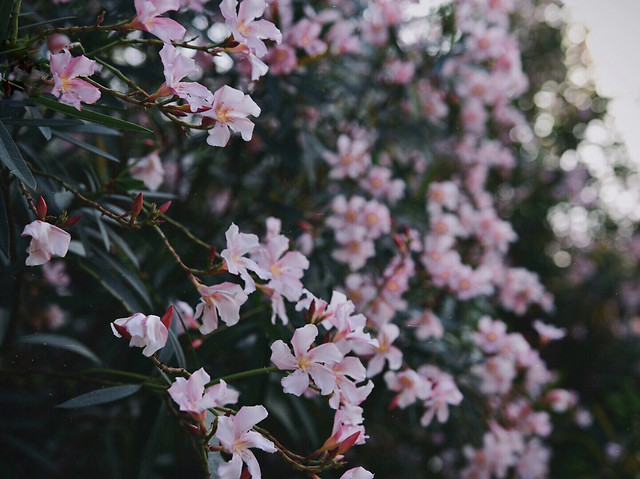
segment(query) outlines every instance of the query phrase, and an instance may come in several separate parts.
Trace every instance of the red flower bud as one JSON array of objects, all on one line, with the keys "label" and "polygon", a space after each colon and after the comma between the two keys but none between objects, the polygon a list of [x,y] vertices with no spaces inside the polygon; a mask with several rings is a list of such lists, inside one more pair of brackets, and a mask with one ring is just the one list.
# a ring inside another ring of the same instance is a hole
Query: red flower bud
[{"label": "red flower bud", "polygon": [[173,305],[171,305],[167,310],[161,319],[161,321],[169,331],[171,324],[173,318],[174,310]]},{"label": "red flower bud", "polygon": [[171,205],[171,201],[168,201],[159,206],[157,210],[159,214],[164,214],[168,210]]},{"label": "red flower bud", "polygon": [[62,226],[66,227],[70,227],[72,226],[79,221],[82,217],[82,215],[76,215],[67,219],[67,220]]},{"label": "red flower bud", "polygon": [[140,213],[142,209],[143,205],[143,194],[139,193],[135,199],[132,206],[131,212],[131,216],[132,220],[136,220],[135,219]]},{"label": "red flower bud", "polygon": [[126,327],[115,323],[112,323],[113,326],[121,336],[127,340],[131,340],[131,335]]},{"label": "red flower bud", "polygon": [[44,221],[46,216],[47,210],[47,205],[43,197],[41,195],[37,202],[36,209],[37,215],[39,220]]}]

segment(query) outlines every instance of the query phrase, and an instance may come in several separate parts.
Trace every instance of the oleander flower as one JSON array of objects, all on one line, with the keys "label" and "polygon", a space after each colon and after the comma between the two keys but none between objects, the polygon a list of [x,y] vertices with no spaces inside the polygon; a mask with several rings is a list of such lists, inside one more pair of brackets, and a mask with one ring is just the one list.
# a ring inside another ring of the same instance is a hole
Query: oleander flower
[{"label": "oleander flower", "polygon": [[28,266],[34,266],[44,264],[51,260],[52,254],[63,258],[68,250],[71,238],[69,233],[53,225],[39,220],[36,220],[31,223],[26,225],[21,236],[31,236],[32,240],[27,250],[29,254],[25,263]]},{"label": "oleander flower", "polygon": [[54,86],[51,93],[62,102],[74,106],[77,110],[81,110],[81,102],[89,104],[95,103],[101,96],[100,89],[77,77],[87,77],[95,73],[98,69],[98,65],[95,61],[88,58],[83,55],[76,57],[72,57],[71,53],[67,50],[63,50],[59,53],[50,55],[50,69],[54,82]]}]

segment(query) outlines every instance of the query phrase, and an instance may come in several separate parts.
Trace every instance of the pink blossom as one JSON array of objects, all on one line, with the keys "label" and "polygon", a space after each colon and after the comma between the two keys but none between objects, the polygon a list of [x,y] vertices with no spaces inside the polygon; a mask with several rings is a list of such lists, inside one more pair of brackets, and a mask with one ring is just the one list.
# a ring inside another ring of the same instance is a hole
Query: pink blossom
[{"label": "pink blossom", "polygon": [[398,373],[391,371],[387,371],[384,375],[385,381],[389,390],[400,393],[394,399],[392,403],[392,407],[399,407],[403,409],[419,400],[425,400],[429,398],[432,388],[431,382],[415,371],[411,369],[407,369]]},{"label": "pink blossom", "polygon": [[563,338],[566,334],[566,329],[556,327],[552,325],[546,324],[539,320],[534,320],[533,326],[540,336],[542,342],[547,342],[551,340],[558,340]]},{"label": "pink blossom", "polygon": [[168,338],[168,329],[159,316],[153,315],[147,316],[141,313],[137,313],[129,317],[117,319],[111,323],[111,328],[114,335],[119,338],[123,337],[130,340],[129,347],[143,347],[142,355],[149,357],[164,346]]},{"label": "pink blossom", "polygon": [[282,340],[278,340],[271,345],[272,352],[271,360],[280,370],[294,370],[292,374],[283,378],[281,382],[285,392],[300,396],[309,386],[309,376],[313,379],[315,384],[323,395],[330,394],[334,389],[336,378],[330,368],[335,363],[343,359],[343,355],[334,344],[329,343],[310,348],[318,334],[317,326],[309,324],[296,330],[291,341],[295,356],[291,354],[290,349]]},{"label": "pink blossom", "polygon": [[228,326],[233,326],[240,320],[239,311],[241,306],[247,301],[248,297],[239,285],[228,282],[224,282],[220,284],[209,286],[200,285],[198,289],[201,295],[201,301],[197,306],[195,312],[194,319],[202,318],[203,323],[199,330],[203,334],[207,334],[218,328],[218,315],[223,322]]},{"label": "pink blossom", "polygon": [[422,341],[430,338],[438,339],[442,338],[444,331],[442,323],[438,317],[430,310],[426,310],[422,313],[414,314],[411,319],[407,324],[409,327],[417,328],[415,331],[415,336]]},{"label": "pink blossom", "polygon": [[202,113],[204,117],[215,120],[215,125],[209,132],[207,143],[212,146],[224,146],[228,143],[230,136],[230,129],[241,134],[243,140],[249,141],[252,137],[254,125],[247,117],[251,115],[256,117],[260,115],[261,109],[249,96],[244,94],[240,91],[225,85],[216,91],[213,96],[213,103],[212,108]]},{"label": "pink blossom", "polygon": [[345,472],[339,479],[374,479],[374,474],[359,466],[360,467],[353,468]]},{"label": "pink blossom", "polygon": [[298,64],[296,53],[294,49],[288,45],[284,44],[282,45],[278,45],[270,50],[267,59],[270,66],[271,75],[285,75],[290,73],[295,70]]},{"label": "pink blossom", "polygon": [[323,157],[331,167],[329,177],[334,179],[351,178],[356,178],[360,176],[364,173],[371,163],[371,158],[368,152],[369,148],[369,143],[361,139],[352,139],[345,134],[341,134],[337,142],[338,154],[327,151],[323,153]]},{"label": "pink blossom", "polygon": [[232,274],[238,275],[244,280],[245,284],[244,290],[245,294],[255,291],[255,282],[249,273],[249,270],[254,271],[261,279],[269,279],[271,274],[260,267],[255,261],[245,256],[256,251],[259,247],[259,241],[257,236],[253,234],[239,233],[239,227],[233,222],[225,234],[227,242],[227,248],[221,252],[221,257],[223,258],[228,271]]},{"label": "pink blossom", "polygon": [[276,28],[274,24],[266,20],[254,20],[262,16],[268,4],[263,0],[245,0],[241,2],[237,12],[236,9],[238,4],[237,0],[223,0],[220,5],[220,9],[225,19],[226,24],[231,30],[234,40],[247,46],[250,52],[258,58],[260,58],[267,54],[267,48],[263,41],[265,39],[270,39],[280,43],[282,40],[282,33]]},{"label": "pink blossom", "polygon": [[479,320],[478,327],[478,332],[472,333],[473,340],[476,346],[480,347],[485,353],[497,353],[505,346],[507,339],[506,330],[507,332],[507,327],[505,323],[499,320],[492,320],[489,316],[484,316]]},{"label": "pink blossom", "polygon": [[513,360],[501,355],[489,357],[484,363],[474,365],[471,369],[472,374],[481,377],[481,382],[480,389],[484,394],[491,395],[495,394],[504,395],[511,389],[513,381],[516,376],[516,369]]},{"label": "pink blossom", "polygon": [[440,423],[447,422],[449,415],[449,410],[448,405],[459,405],[463,398],[462,394],[456,385],[452,377],[435,366],[425,365],[419,368],[418,373],[424,376],[430,380],[432,384],[432,390],[430,396],[424,403],[426,411],[420,419],[421,425],[425,427],[429,425],[435,415]]},{"label": "pink blossom", "polygon": [[178,316],[178,320],[176,324],[176,334],[180,335],[185,333],[185,326],[187,330],[194,329],[199,329],[201,326],[199,322],[194,319],[194,311],[192,307],[187,303],[179,300],[174,302],[174,309]]},{"label": "pink blossom", "polygon": [[252,478],[261,479],[261,473],[258,461],[250,448],[257,448],[270,453],[276,452],[276,446],[270,441],[252,429],[256,424],[266,418],[268,414],[264,406],[244,406],[233,416],[219,416],[215,435],[226,452],[232,455],[231,461],[219,466],[217,471],[219,479],[240,479],[242,472],[242,464],[245,463]]},{"label": "pink blossom", "polygon": [[65,257],[70,244],[71,236],[69,233],[51,224],[38,220],[36,220],[25,226],[21,236],[31,236],[32,239],[27,250],[28,256],[25,262],[26,266],[34,266],[44,264],[51,260],[52,254],[61,257]]},{"label": "pink blossom", "polygon": [[89,104],[95,103],[100,98],[101,94],[100,89],[77,77],[87,77],[95,73],[98,69],[98,64],[83,55],[74,58],[68,50],[64,50],[60,53],[50,55],[50,68],[54,83],[52,93],[55,97],[59,98],[61,102],[74,106],[77,110],[81,110],[81,102]]},{"label": "pink blossom", "polygon": [[63,294],[67,293],[67,288],[71,282],[71,278],[66,271],[66,265],[64,261],[59,260],[57,261],[48,262],[42,265],[42,271],[44,280],[55,288],[58,294]]},{"label": "pink blossom", "polygon": [[348,356],[336,363],[331,368],[336,380],[333,394],[329,401],[329,405],[335,409],[339,408],[340,403],[353,404],[359,404],[362,400],[360,392],[355,384],[366,379],[366,371],[364,366],[358,358],[352,356]]},{"label": "pink blossom", "polygon": [[131,166],[130,171],[130,175],[134,178],[141,180],[149,190],[156,191],[163,182],[166,174],[159,156],[157,152],[150,152],[147,156],[140,158],[130,158],[127,163]]},{"label": "pink blossom", "polygon": [[172,45],[167,42],[159,53],[164,67],[165,83],[161,86],[155,95],[160,96],[176,95],[181,98],[187,101],[192,112],[198,111],[212,104],[213,100],[213,94],[205,86],[195,82],[181,82],[182,78],[193,74],[199,71],[194,59],[188,58],[180,52]]},{"label": "pink blossom", "polygon": [[205,8],[204,7],[208,0],[180,0],[181,7],[189,9],[195,12],[204,12]]},{"label": "pink blossom", "polygon": [[149,32],[161,39],[165,43],[180,40],[184,37],[186,30],[182,25],[172,19],[159,17],[168,11],[178,10],[180,7],[180,0],[134,0],[134,3],[137,15],[130,25],[132,28]]},{"label": "pink blossom", "polygon": [[206,384],[210,381],[210,377],[202,367],[196,371],[187,379],[178,376],[175,381],[168,391],[171,397],[179,406],[180,410],[191,414],[196,420],[200,421],[204,420],[206,410],[215,407],[236,403],[239,395],[237,391],[228,388],[226,383],[223,379],[217,384],[205,389]]},{"label": "pink blossom", "polygon": [[67,35],[61,34],[54,34],[47,37],[47,46],[50,52],[54,54],[60,53],[65,47],[71,43],[71,39]]},{"label": "pink blossom", "polygon": [[323,26],[318,22],[307,18],[303,18],[294,25],[288,32],[287,43],[300,48],[304,49],[307,54],[312,57],[322,54],[327,50],[327,44],[319,38]]},{"label": "pink blossom", "polygon": [[390,370],[398,370],[402,364],[403,353],[392,343],[398,338],[400,331],[396,324],[388,323],[381,326],[378,332],[377,338],[379,345],[373,352],[373,356],[369,361],[367,367],[367,376],[372,377],[383,371],[385,360],[388,364]]}]

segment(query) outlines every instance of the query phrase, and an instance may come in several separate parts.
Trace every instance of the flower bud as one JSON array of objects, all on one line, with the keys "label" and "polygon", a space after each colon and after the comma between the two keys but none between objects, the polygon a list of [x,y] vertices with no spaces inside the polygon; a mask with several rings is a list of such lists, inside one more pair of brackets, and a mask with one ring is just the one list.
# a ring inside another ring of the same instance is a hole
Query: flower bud
[{"label": "flower bud", "polygon": [[43,197],[41,195],[37,202],[36,208],[37,216],[39,220],[44,221],[46,216],[47,210],[47,205]]},{"label": "flower bud", "polygon": [[168,201],[159,206],[157,210],[159,214],[165,214],[171,205],[171,201]]}]

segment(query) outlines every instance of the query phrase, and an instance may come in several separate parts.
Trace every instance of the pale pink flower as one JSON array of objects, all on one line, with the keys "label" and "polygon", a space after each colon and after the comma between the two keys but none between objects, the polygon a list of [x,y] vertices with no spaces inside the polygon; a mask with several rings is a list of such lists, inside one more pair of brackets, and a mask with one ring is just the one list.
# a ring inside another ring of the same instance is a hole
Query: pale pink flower
[{"label": "pale pink flower", "polygon": [[66,322],[66,315],[64,310],[55,304],[51,304],[46,307],[43,314],[45,322],[48,328],[53,330],[61,328]]},{"label": "pale pink flower", "polygon": [[204,117],[212,119],[216,121],[215,125],[209,132],[207,143],[212,146],[224,146],[228,143],[230,136],[230,129],[241,134],[243,140],[248,141],[252,138],[254,124],[248,118],[249,115],[256,117],[260,115],[261,111],[260,107],[251,99],[249,95],[245,95],[240,91],[226,85],[216,91],[213,96],[213,103],[212,108],[202,113]]},{"label": "pale pink flower", "polygon": [[505,346],[507,339],[507,327],[505,323],[499,320],[493,320],[488,316],[483,316],[478,323],[478,332],[472,333],[474,344],[480,348],[485,352],[491,354],[499,352]]},{"label": "pale pink flower", "polygon": [[374,479],[374,474],[359,466],[360,467],[353,468],[345,472],[339,479]]},{"label": "pale pink flower", "polygon": [[557,327],[552,325],[546,324],[539,320],[534,320],[533,326],[540,336],[542,342],[545,343],[551,340],[558,340],[563,338],[566,334],[566,329]]},{"label": "pale pink flower", "polygon": [[243,461],[245,463],[252,478],[261,479],[261,473],[258,461],[250,448],[257,448],[273,454],[277,450],[274,443],[252,429],[256,424],[266,418],[268,414],[267,410],[262,406],[244,406],[233,416],[219,416],[215,435],[226,452],[232,455],[231,461],[220,465],[217,471],[219,479],[241,479]]},{"label": "pale pink flower", "polygon": [[546,393],[544,399],[550,404],[551,408],[554,412],[561,413],[572,407],[575,407],[578,401],[578,397],[575,392],[560,388],[556,388]]},{"label": "pale pink flower", "polygon": [[51,93],[62,102],[74,106],[77,110],[81,110],[81,102],[89,104],[95,103],[100,98],[101,94],[100,89],[77,77],[87,77],[95,73],[98,69],[98,64],[83,55],[76,57],[72,57],[71,53],[67,50],[62,50],[61,53],[50,55],[50,69],[54,82],[54,86]]},{"label": "pale pink flower", "polygon": [[149,32],[161,39],[164,43],[168,43],[182,39],[186,33],[186,29],[177,22],[169,18],[163,18],[159,16],[168,11],[174,11],[180,9],[180,0],[134,0],[134,3],[137,15],[130,25],[132,28]]},{"label": "pale pink flower", "polygon": [[312,20],[308,18],[301,18],[288,32],[287,39],[287,43],[300,48],[304,49],[307,54],[312,57],[322,54],[327,50],[327,44],[319,38],[322,30],[322,25],[317,21]]},{"label": "pale pink flower", "polygon": [[489,357],[484,363],[474,365],[471,369],[472,374],[481,377],[481,382],[480,389],[482,393],[489,395],[497,394],[501,395],[505,394],[511,389],[513,381],[517,374],[514,361],[502,355]]},{"label": "pale pink flower", "polygon": [[144,348],[142,354],[149,357],[164,346],[168,338],[168,329],[159,316],[153,315],[147,316],[141,313],[137,313],[129,317],[117,319],[111,323],[111,328],[114,335],[119,338],[123,337],[130,340],[129,347],[140,347]]},{"label": "pale pink flower", "polygon": [[348,265],[351,271],[357,271],[365,265],[368,258],[375,256],[375,249],[373,241],[368,239],[362,240],[353,240],[349,241],[340,248],[333,251],[331,256],[335,259],[340,262]]},{"label": "pale pink flower", "polygon": [[282,45],[278,45],[270,50],[267,58],[270,68],[271,74],[276,75],[285,75],[290,73],[295,70],[298,64],[296,52],[291,46],[284,44]]},{"label": "pale pink flower", "polygon": [[259,241],[257,236],[253,234],[239,233],[239,227],[233,223],[225,233],[227,244],[227,248],[222,251],[220,255],[223,258],[228,271],[232,274],[239,275],[245,282],[244,292],[248,294],[255,291],[255,283],[248,270],[254,271],[261,279],[269,279],[271,274],[258,266],[256,262],[245,255],[255,252],[259,247]]},{"label": "pale pink flower", "polygon": [[67,293],[67,288],[71,282],[71,278],[66,271],[66,263],[58,259],[58,261],[53,261],[43,264],[42,269],[43,277],[46,282],[55,288],[57,293],[61,295]]},{"label": "pale pink flower", "polygon": [[266,20],[254,20],[262,16],[268,4],[263,0],[243,0],[236,12],[238,4],[237,0],[223,0],[220,5],[220,9],[225,19],[226,24],[231,30],[234,40],[247,46],[250,52],[254,54],[258,59],[267,54],[267,48],[263,40],[268,39],[274,40],[279,44],[282,40],[282,33],[276,28],[274,24]]},{"label": "pale pink flower", "polygon": [[389,390],[394,391],[399,393],[392,401],[391,407],[399,407],[403,409],[419,400],[425,400],[429,398],[432,388],[431,382],[415,371],[411,369],[407,369],[397,373],[393,371],[387,371],[384,375],[385,381]]},{"label": "pale pink flower", "polygon": [[270,359],[280,370],[294,370],[292,374],[283,378],[281,382],[285,392],[300,396],[309,386],[310,376],[323,395],[330,394],[334,389],[336,378],[330,368],[335,363],[343,359],[343,355],[335,344],[329,343],[320,345],[314,348],[310,348],[319,333],[316,325],[309,324],[296,330],[291,340],[295,356],[291,354],[290,349],[282,340],[278,340],[271,345],[272,354]]},{"label": "pale pink flower", "polygon": [[420,419],[421,425],[425,427],[429,425],[435,415],[440,423],[447,422],[449,415],[449,405],[458,406],[464,397],[456,385],[452,377],[435,366],[425,365],[419,368],[418,373],[424,376],[430,380],[432,384],[432,390],[429,397],[424,403],[426,411]]},{"label": "pale pink flower", "polygon": [[351,356],[348,356],[338,362],[334,363],[331,369],[336,379],[333,394],[329,401],[329,405],[335,409],[339,408],[340,403],[347,404],[358,404],[363,401],[359,389],[356,384],[366,379],[366,370],[359,358]]},{"label": "pale pink flower", "polygon": [[150,153],[146,156],[141,158],[130,158],[127,164],[132,165],[130,169],[130,175],[134,178],[141,180],[149,190],[156,191],[163,182],[165,175],[165,171],[163,167],[158,153],[154,151]]},{"label": "pale pink flower", "polygon": [[54,54],[60,53],[65,47],[71,43],[71,39],[67,35],[61,34],[54,34],[47,37],[47,46],[50,52]]},{"label": "pale pink flower", "polygon": [[349,136],[341,133],[337,142],[338,154],[329,151],[323,152],[323,157],[331,167],[329,177],[333,179],[356,178],[364,174],[366,170],[371,164],[371,157],[369,153],[369,143],[362,139],[356,139],[352,140]]},{"label": "pale pink flower", "polygon": [[160,56],[164,67],[165,82],[154,96],[164,96],[175,95],[187,101],[192,112],[195,112],[211,105],[213,101],[213,94],[205,86],[195,82],[184,82],[180,80],[185,77],[193,74],[199,71],[194,59],[188,57],[179,52],[172,44],[166,43],[160,52]]},{"label": "pale pink flower", "polygon": [[182,8],[186,8],[191,10],[195,12],[204,12],[205,8],[204,7],[208,0],[180,0],[180,4]]},{"label": "pale pink flower", "polygon": [[31,236],[32,239],[27,250],[28,256],[25,262],[26,266],[34,266],[44,264],[51,260],[52,254],[61,257],[65,257],[70,244],[71,236],[69,233],[51,224],[38,220],[36,220],[25,226],[21,236]]},{"label": "pale pink flower", "polygon": [[369,361],[367,367],[367,376],[372,377],[380,373],[384,368],[385,361],[387,362],[390,370],[398,370],[402,364],[403,355],[400,349],[392,344],[398,337],[400,333],[398,326],[392,323],[388,323],[381,326],[378,332],[377,338],[379,346],[373,350],[373,356]]},{"label": "pale pink flower", "polygon": [[173,400],[178,404],[181,411],[188,412],[198,421],[204,420],[207,409],[236,403],[240,394],[236,391],[228,388],[226,383],[223,379],[217,384],[205,389],[206,384],[210,381],[210,377],[202,367],[196,371],[187,379],[178,376],[171,387],[167,390]]},{"label": "pale pink flower", "polygon": [[551,455],[551,451],[540,442],[537,438],[533,438],[526,444],[526,448],[524,452],[520,457],[516,465],[516,470],[520,479],[543,479],[548,477],[549,462]]},{"label": "pale pink flower", "polygon": [[194,311],[192,307],[187,303],[183,301],[178,300],[174,302],[174,309],[178,316],[178,319],[176,325],[176,334],[180,335],[185,333],[185,326],[187,330],[194,329],[199,329],[201,326],[199,322],[194,319]]},{"label": "pale pink flower", "polygon": [[407,325],[411,327],[416,328],[415,333],[416,338],[422,340],[426,340],[430,338],[439,339],[444,335],[444,328],[439,318],[430,310],[425,310],[424,312],[413,315]]},{"label": "pale pink flower", "polygon": [[202,318],[202,325],[199,330],[203,334],[207,334],[218,328],[218,315],[223,322],[228,326],[233,326],[240,320],[239,311],[241,306],[247,301],[248,297],[238,284],[228,282],[224,282],[220,284],[209,286],[199,285],[198,290],[201,295],[201,301],[197,306],[195,312],[194,319]]}]

